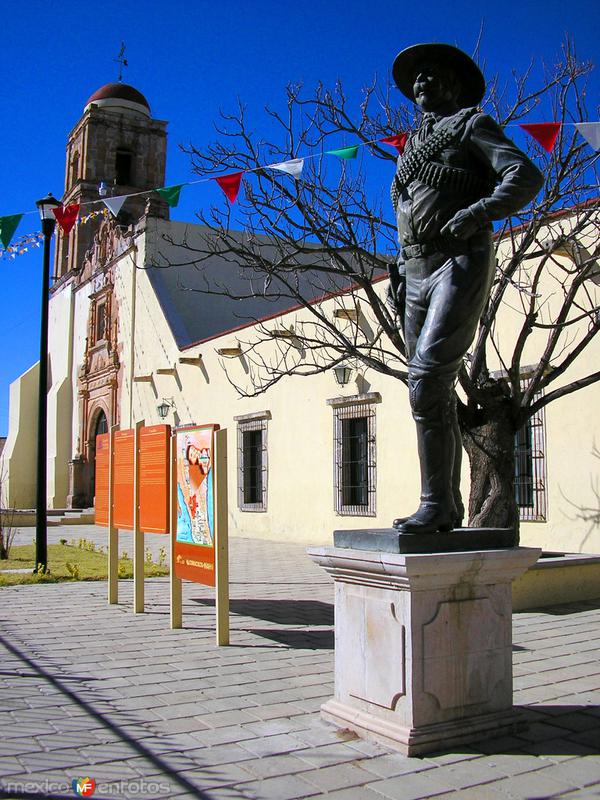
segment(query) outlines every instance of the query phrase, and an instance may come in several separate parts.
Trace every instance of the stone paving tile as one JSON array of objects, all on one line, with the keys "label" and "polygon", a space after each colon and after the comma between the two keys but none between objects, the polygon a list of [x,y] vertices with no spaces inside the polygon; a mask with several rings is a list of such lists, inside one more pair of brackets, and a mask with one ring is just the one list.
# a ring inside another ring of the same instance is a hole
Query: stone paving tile
[{"label": "stone paving tile", "polygon": [[[298,751],[298,755],[303,756],[304,751],[299,749],[304,745],[295,737],[288,734],[279,734],[262,738],[253,738],[242,743],[242,746],[250,752],[257,756],[269,756]],[[306,745],[307,753],[309,749]]]},{"label": "stone paving tile", "polygon": [[262,779],[266,778],[312,771],[312,766],[301,760],[295,755],[288,753],[277,754],[279,755],[267,756],[263,756],[259,758],[251,758],[240,763],[243,770],[249,775],[249,779],[252,780],[257,778]]},{"label": "stone paving tile", "polygon": [[524,752],[533,755],[540,755],[554,762],[565,761],[571,759],[588,755],[593,756],[598,755],[598,737],[594,745],[590,746],[572,741],[570,738],[565,737],[556,739],[533,742],[522,748]]},{"label": "stone paving tile", "polygon": [[307,746],[313,747],[323,745],[337,744],[341,742],[347,743],[357,738],[353,732],[349,731],[342,731],[331,725],[320,725],[312,724],[309,728],[294,730],[294,735],[297,740]]},{"label": "stone paving tile", "polygon": [[493,789],[517,800],[532,800],[532,798],[553,798],[560,793],[574,789],[567,779],[563,780],[554,774],[549,774],[550,768],[528,773],[503,779],[494,783]]},{"label": "stone paving tile", "polygon": [[195,717],[178,718],[166,720],[160,720],[153,723],[153,728],[158,732],[163,734],[174,733],[195,732],[202,729],[208,729],[208,726]]},{"label": "stone paving tile", "polygon": [[351,787],[362,786],[370,780],[371,776],[367,773],[358,765],[351,763],[346,763],[333,766],[316,769],[302,774],[303,779],[314,785],[322,792],[331,792],[340,789]]},{"label": "stone paving tile", "polygon": [[238,725],[230,725],[210,730],[194,732],[194,738],[196,742],[209,746],[217,744],[226,744],[246,741],[256,738],[255,735],[244,726]]},{"label": "stone paving tile", "polygon": [[407,773],[403,775],[401,780],[389,779],[370,784],[369,787],[384,797],[393,800],[416,800],[420,798],[431,797],[448,790],[448,786],[437,775],[437,770],[418,773]]},{"label": "stone paving tile", "polygon": [[459,791],[446,792],[435,795],[435,800],[507,800],[507,795],[495,790],[492,784],[480,785],[472,788],[462,789]]},{"label": "stone paving tile", "polygon": [[314,767],[320,768],[344,763],[344,762],[356,760],[356,753],[353,749],[341,744],[331,744],[297,751],[296,755],[303,760]]},{"label": "stone paving tile", "polygon": [[279,734],[289,733],[296,729],[291,720],[277,718],[272,720],[260,721],[249,723],[243,726],[254,735],[267,737]]},{"label": "stone paving tile", "polygon": [[328,793],[326,794],[327,800],[381,800],[382,796],[379,792],[378,793],[367,787],[363,786],[361,787],[352,787]]},{"label": "stone paving tile", "polygon": [[559,764],[553,765],[544,771],[544,776],[551,778],[555,776],[558,781],[563,781],[568,780],[571,785],[581,788],[596,784],[600,784],[600,758],[588,756]]},{"label": "stone paving tile", "polygon": [[436,765],[421,759],[409,758],[400,754],[393,753],[381,756],[377,756],[360,762],[362,767],[367,771],[380,778],[393,778],[411,773],[416,774],[420,772],[430,772],[436,769]]},{"label": "stone paving tile", "polygon": [[278,718],[283,716],[287,717],[300,716],[304,717],[306,713],[304,709],[298,707],[294,704],[276,703],[262,706],[258,706],[252,710],[252,714],[259,720],[266,720]]},{"label": "stone paving tile", "polygon": [[244,797],[253,798],[257,800],[296,800],[296,798],[313,797],[321,794],[318,788],[304,780],[302,776],[296,775],[288,775],[290,776],[268,778],[255,782],[246,783],[243,787],[244,793]]}]

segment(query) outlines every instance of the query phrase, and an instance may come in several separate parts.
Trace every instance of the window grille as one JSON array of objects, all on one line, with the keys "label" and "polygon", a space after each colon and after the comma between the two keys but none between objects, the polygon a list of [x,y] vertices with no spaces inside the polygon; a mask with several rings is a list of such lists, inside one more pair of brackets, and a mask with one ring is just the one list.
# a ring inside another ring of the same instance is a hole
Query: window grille
[{"label": "window grille", "polygon": [[262,512],[267,510],[268,461],[267,456],[267,426],[270,415],[268,411],[258,415],[247,415],[235,418],[238,423],[237,433],[238,455],[238,506],[240,510]]},{"label": "window grille", "polygon": [[[547,490],[545,448],[545,415],[543,407],[525,422],[524,426],[515,435],[515,497],[519,510],[519,517],[521,521],[547,521]],[[542,396],[540,392],[533,397],[533,403]],[[522,389],[527,389],[527,379],[522,382]]]},{"label": "window grille", "polygon": [[334,500],[336,513],[345,516],[376,516],[376,456],[375,409],[372,401],[356,402],[350,404],[334,406]]}]

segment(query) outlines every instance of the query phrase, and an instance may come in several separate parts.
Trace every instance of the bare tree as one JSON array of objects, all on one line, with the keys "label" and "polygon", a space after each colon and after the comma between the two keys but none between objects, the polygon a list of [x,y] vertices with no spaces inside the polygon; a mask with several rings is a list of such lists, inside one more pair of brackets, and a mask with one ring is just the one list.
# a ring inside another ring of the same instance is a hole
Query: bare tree
[{"label": "bare tree", "polygon": [[[365,89],[356,114],[339,84],[332,91],[320,86],[307,98],[299,86],[287,86],[285,112],[266,108],[272,130],[268,142],[252,134],[243,104],[233,114],[223,114],[216,142],[201,150],[188,147],[195,172],[203,178],[237,170],[246,171],[243,192],[235,208],[223,205],[198,216],[209,229],[200,246],[182,242],[182,262],[194,263],[205,281],[199,291],[240,300],[258,296],[304,309],[303,320],[286,332],[267,322],[251,328],[243,345],[251,384],[237,387],[241,394],[258,395],[288,375],[312,375],[349,359],[406,382],[405,347],[397,315],[385,296],[387,267],[397,252],[396,229],[387,189],[393,175],[395,152],[379,140],[415,126],[411,110],[391,102],[389,86],[382,91],[376,81]],[[471,469],[470,524],[486,526],[519,525],[514,486],[514,437],[530,417],[543,407],[600,379],[600,370],[569,381],[566,373],[592,342],[600,326],[597,258],[600,254],[596,154],[572,126],[564,125],[552,153],[548,155],[531,140],[530,149],[546,175],[544,189],[531,205],[496,232],[497,273],[475,341],[459,375],[459,416]],[[569,123],[586,121],[585,86],[592,64],[578,62],[572,42],[566,41],[560,58],[536,84],[533,67],[504,85],[496,78],[490,82],[484,108],[505,126],[533,116]],[[217,255],[244,276],[245,288],[203,275],[204,266]],[[498,320],[508,307],[520,318],[515,336],[500,342]],[[362,142],[357,162],[332,159],[322,151]],[[305,158],[300,181],[264,165]],[[539,356],[534,364],[526,360],[532,341]],[[501,366],[492,372],[490,362]]]}]

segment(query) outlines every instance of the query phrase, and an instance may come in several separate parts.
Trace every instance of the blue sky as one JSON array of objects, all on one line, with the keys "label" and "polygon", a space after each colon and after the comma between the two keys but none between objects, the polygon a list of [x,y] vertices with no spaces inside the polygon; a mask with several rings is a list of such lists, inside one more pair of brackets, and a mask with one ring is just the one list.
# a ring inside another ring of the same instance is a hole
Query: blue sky
[{"label": "blue sky", "polygon": [[[487,76],[497,73],[509,80],[512,69],[523,70],[532,60],[554,62],[566,32],[573,37],[580,59],[597,59],[597,32],[600,28],[600,4],[595,0],[540,0],[476,3],[463,0],[404,3],[393,0],[297,2],[266,0],[211,2],[104,0],[96,3],[31,1],[5,9],[0,54],[3,79],[0,92],[4,120],[1,131],[0,216],[35,210],[35,200],[50,191],[60,198],[63,189],[65,142],[88,97],[100,86],[117,78],[118,66],[114,60],[124,39],[129,63],[123,78],[145,94],[156,118],[169,120],[168,185],[192,179],[188,158],[178,150],[178,144],[202,144],[214,138],[214,125],[220,109],[234,109],[238,96],[247,104],[257,133],[269,129],[263,106],[277,102],[288,82],[303,82],[308,90],[319,81],[331,86],[339,78],[358,108],[359,89],[377,75],[384,80],[399,49],[419,41],[446,41],[472,53],[482,22],[484,29],[481,52]],[[38,359],[41,279],[41,250],[34,250],[11,261],[0,260],[2,283],[0,303],[0,435],[7,434],[9,384]],[[192,220],[194,211],[217,199],[215,185],[189,187],[172,217]],[[40,230],[36,214],[23,218],[16,236]],[[589,93],[590,112],[598,106],[600,74],[594,74]]]}]

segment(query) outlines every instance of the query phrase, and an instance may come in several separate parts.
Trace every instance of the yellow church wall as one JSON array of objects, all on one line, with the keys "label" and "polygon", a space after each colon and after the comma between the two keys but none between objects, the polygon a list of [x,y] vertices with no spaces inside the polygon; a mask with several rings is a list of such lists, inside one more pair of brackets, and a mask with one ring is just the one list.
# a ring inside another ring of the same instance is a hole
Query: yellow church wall
[{"label": "yellow church wall", "polygon": [[39,377],[39,362],[37,362],[10,385],[9,414],[9,426],[7,439],[3,452],[0,467],[2,471],[4,496],[1,501],[9,508],[34,508],[36,503],[36,473],[38,397]]},{"label": "yellow church wall", "polygon": [[65,508],[69,489],[68,463],[71,458],[71,443],[69,435],[73,411],[72,362],[73,318],[73,295],[71,285],[53,297],[49,307],[49,335],[48,339],[49,361],[49,386],[47,398],[47,453],[48,465],[47,500],[49,508]]},{"label": "yellow church wall", "polygon": [[74,294],[73,302],[72,351],[71,371],[72,405],[73,409],[72,420],[69,430],[71,458],[79,455],[83,444],[80,440],[80,422],[79,418],[80,406],[78,387],[78,374],[81,367],[84,363],[90,310],[90,301],[89,297],[92,290],[91,282],[78,287]]}]

